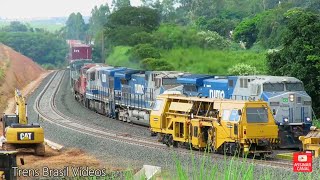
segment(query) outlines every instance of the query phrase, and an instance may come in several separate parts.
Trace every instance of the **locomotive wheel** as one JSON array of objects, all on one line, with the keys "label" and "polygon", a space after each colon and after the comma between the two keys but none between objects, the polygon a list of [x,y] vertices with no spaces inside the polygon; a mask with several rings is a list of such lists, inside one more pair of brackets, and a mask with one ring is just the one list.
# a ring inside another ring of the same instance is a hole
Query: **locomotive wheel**
[{"label": "locomotive wheel", "polygon": [[42,142],[41,144],[37,144],[35,148],[35,154],[38,156],[44,156],[45,154],[45,146]]},{"label": "locomotive wheel", "polygon": [[157,136],[157,133],[155,132],[151,132],[151,134],[150,134],[152,137]]},{"label": "locomotive wheel", "polygon": [[173,141],[173,147],[178,148],[179,143],[177,141]]},{"label": "locomotive wheel", "polygon": [[259,154],[261,159],[266,159],[266,154],[265,153],[261,153]]}]

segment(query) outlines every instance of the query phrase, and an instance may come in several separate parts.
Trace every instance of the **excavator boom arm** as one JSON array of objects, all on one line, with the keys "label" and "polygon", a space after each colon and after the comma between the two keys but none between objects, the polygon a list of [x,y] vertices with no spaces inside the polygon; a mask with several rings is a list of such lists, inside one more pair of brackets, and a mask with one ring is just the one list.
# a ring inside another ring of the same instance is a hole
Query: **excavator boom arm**
[{"label": "excavator boom arm", "polygon": [[16,109],[16,113],[18,116],[19,120],[19,124],[26,124],[28,123],[27,116],[27,107],[25,99],[22,95],[18,89],[16,89],[15,92]]}]

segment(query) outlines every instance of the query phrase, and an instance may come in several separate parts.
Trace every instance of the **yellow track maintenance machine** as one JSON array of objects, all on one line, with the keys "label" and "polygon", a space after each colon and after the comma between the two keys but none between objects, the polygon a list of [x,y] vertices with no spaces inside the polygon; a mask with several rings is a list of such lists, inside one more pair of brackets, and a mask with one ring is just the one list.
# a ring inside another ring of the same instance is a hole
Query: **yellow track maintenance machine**
[{"label": "yellow track maintenance machine", "polygon": [[[0,149],[0,180],[16,180],[17,178],[14,173],[14,167],[17,167],[16,157],[17,151],[1,151]],[[21,160],[22,165],[24,164],[24,160]]]},{"label": "yellow track maintenance machine", "polygon": [[3,133],[5,138],[5,142],[3,144],[3,149],[8,150],[15,150],[19,148],[25,148],[29,149],[31,148],[35,150],[35,154],[41,156],[45,155],[44,136],[44,131],[42,127],[38,123],[34,123],[30,124],[28,122],[27,112],[27,108],[25,98],[21,95],[20,91],[16,89],[15,92],[16,110],[16,114],[10,115],[5,115],[1,118],[3,125]]},{"label": "yellow track maintenance machine", "polygon": [[320,153],[320,129],[318,129],[314,126],[311,126],[310,131],[306,136],[300,136],[299,139],[302,142],[303,146],[303,151],[311,151],[314,157],[319,157]]},{"label": "yellow track maintenance machine", "polygon": [[253,155],[257,154],[263,158],[267,155],[272,153],[272,149],[279,143],[278,134],[278,128],[269,107],[266,102],[260,101],[251,101],[221,100],[209,98],[189,97],[178,95],[161,95],[158,96],[150,116],[151,133],[158,135],[160,141],[169,146],[178,146],[202,150],[209,150],[218,153],[230,155],[241,154],[245,155],[249,154]]}]

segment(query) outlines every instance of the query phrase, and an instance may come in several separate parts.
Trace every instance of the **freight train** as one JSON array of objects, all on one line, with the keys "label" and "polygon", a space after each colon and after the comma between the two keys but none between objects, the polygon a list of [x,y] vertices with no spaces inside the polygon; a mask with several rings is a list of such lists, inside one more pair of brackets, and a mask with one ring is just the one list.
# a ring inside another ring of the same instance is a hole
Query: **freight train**
[{"label": "freight train", "polygon": [[270,107],[279,129],[280,142],[282,147],[297,147],[301,144],[298,137],[307,133],[312,121],[311,97],[303,90],[303,85],[301,81],[292,77],[258,76],[219,76],[203,75],[172,71],[145,71],[121,67],[113,67],[102,64],[98,64],[92,63],[91,59],[86,57],[70,62],[70,71],[72,90],[77,100],[87,107],[99,113],[118,120],[129,122],[146,126],[150,126],[150,112],[155,108],[157,96],[161,94],[181,94],[185,96],[215,99],[226,99],[254,101],[261,100],[266,101]]}]

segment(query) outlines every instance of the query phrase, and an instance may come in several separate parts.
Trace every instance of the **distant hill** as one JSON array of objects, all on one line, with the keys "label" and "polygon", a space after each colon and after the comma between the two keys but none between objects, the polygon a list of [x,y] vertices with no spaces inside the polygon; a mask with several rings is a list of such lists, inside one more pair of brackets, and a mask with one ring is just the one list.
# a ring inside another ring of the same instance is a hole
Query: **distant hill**
[{"label": "distant hill", "polygon": [[[68,17],[59,17],[41,18],[37,18],[15,19],[11,19],[1,18],[0,16],[0,23],[4,23],[14,21],[18,21],[26,23],[29,23],[34,24],[32,23],[40,24],[38,23],[45,24],[61,24],[65,25],[66,21],[67,21]],[[90,18],[90,16],[83,16],[85,23],[88,23]]]},{"label": "distant hill", "polygon": [[[58,17],[44,18],[40,18],[22,19],[5,19],[0,17],[0,27],[6,26],[10,24],[11,21],[19,21],[31,27],[36,28],[42,28],[52,32],[59,30],[63,27],[64,27],[68,17]],[[84,16],[83,18],[85,22],[85,23],[89,23],[90,16]]]}]

